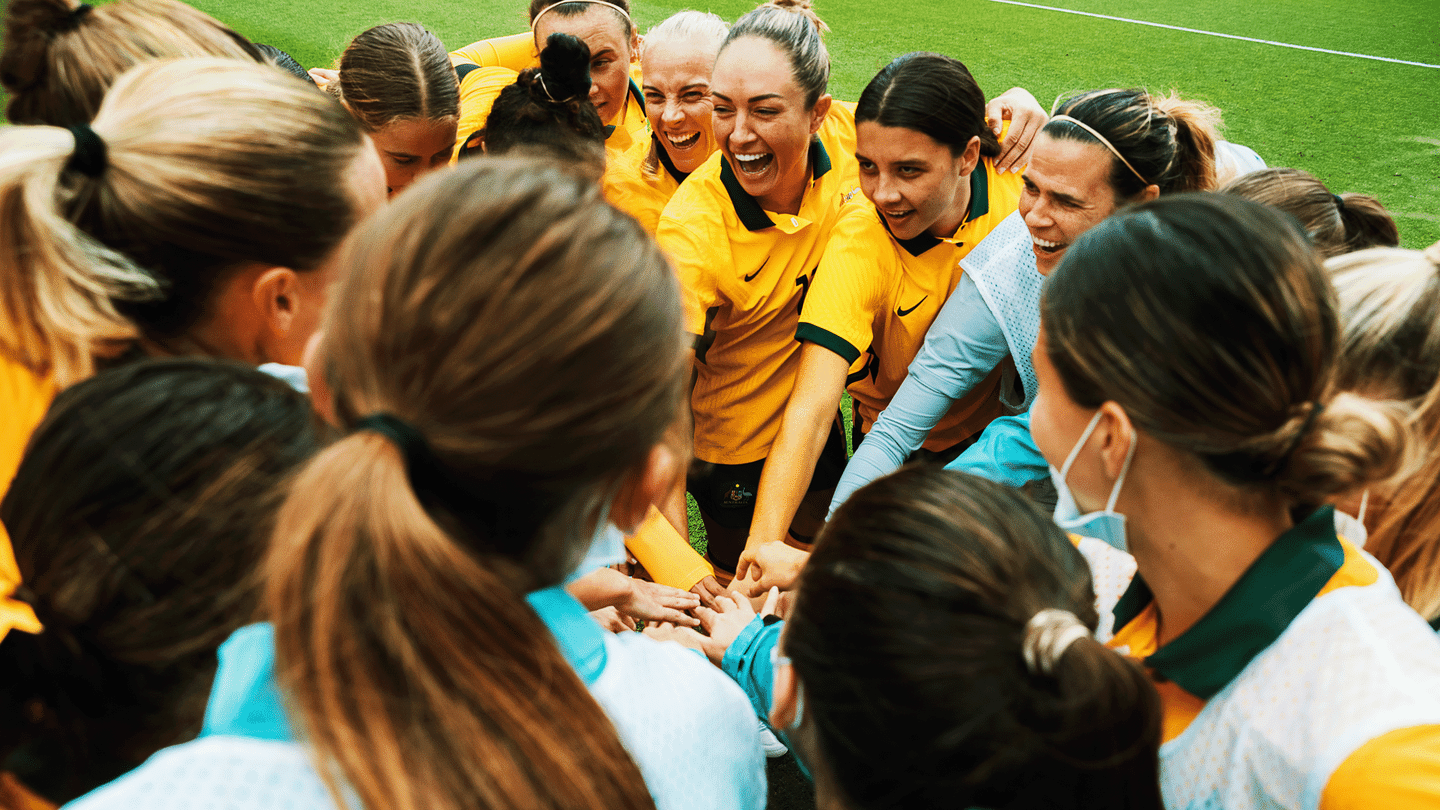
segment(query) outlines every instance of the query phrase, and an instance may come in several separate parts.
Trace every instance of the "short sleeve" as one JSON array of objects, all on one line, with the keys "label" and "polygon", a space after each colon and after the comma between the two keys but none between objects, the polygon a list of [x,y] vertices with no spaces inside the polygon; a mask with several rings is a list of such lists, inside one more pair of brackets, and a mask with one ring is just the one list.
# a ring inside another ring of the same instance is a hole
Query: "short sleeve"
[{"label": "short sleeve", "polygon": [[893,281],[893,250],[870,205],[852,204],[843,212],[832,233],[807,296],[796,338],[819,344],[852,363],[872,344],[875,314],[886,309]]},{"label": "short sleeve", "polygon": [[1358,810],[1381,807],[1391,810],[1416,810],[1440,806],[1440,726],[1426,725],[1397,730],[1373,739],[1348,756],[1330,777],[1320,799],[1319,810]]}]

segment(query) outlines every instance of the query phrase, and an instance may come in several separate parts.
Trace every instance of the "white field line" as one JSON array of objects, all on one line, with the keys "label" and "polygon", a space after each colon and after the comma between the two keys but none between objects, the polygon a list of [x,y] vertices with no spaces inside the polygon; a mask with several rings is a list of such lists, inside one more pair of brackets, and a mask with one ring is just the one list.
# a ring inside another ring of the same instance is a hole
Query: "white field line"
[{"label": "white field line", "polygon": [[1176,26],[1095,13],[1047,6],[1013,0],[989,0],[994,2],[1128,23],[1217,37],[1301,50],[1427,68],[1440,69],[1440,65],[1375,56],[1279,42]]}]

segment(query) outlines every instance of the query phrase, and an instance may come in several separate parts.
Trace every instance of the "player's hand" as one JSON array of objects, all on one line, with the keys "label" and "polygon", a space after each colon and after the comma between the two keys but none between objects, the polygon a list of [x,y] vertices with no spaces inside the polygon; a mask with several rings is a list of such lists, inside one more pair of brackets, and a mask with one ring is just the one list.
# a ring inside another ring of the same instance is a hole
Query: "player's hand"
[{"label": "player's hand", "polygon": [[679,627],[671,623],[650,624],[643,630],[643,634],[658,641],[672,641],[705,654],[704,644],[707,640],[703,635],[688,627]]},{"label": "player's hand", "polygon": [[328,91],[329,87],[332,83],[338,82],[339,78],[339,74],[338,70],[319,68],[312,68],[308,70],[308,74],[311,78],[322,91]]},{"label": "player's hand", "polygon": [[702,605],[714,609],[716,597],[725,595],[726,591],[719,583],[715,576],[711,575],[705,577],[689,590],[690,592],[698,596]]},{"label": "player's hand", "polygon": [[779,598],[779,589],[772,589],[759,614],[755,611],[747,597],[737,591],[717,599],[717,609],[702,607],[696,609],[696,615],[700,617],[701,626],[708,636],[703,642],[703,650],[716,666],[720,666],[726,651],[749,623],[758,615],[770,615],[774,610]]},{"label": "player's hand", "polygon": [[626,616],[642,622],[664,622],[690,627],[699,626],[699,621],[685,612],[701,606],[701,598],[696,594],[665,585],[632,578],[629,596],[615,606]]},{"label": "player's hand", "polygon": [[1048,122],[1048,114],[1031,93],[1022,88],[1016,87],[1010,89],[987,104],[985,114],[993,133],[998,137],[1002,130],[1004,121],[1010,121],[1011,125],[1006,140],[1001,144],[1002,152],[995,160],[996,172],[1009,171],[1019,172],[1030,162],[1035,138]]},{"label": "player's hand", "polygon": [[607,607],[595,611],[591,611],[590,614],[602,628],[615,633],[632,632],[636,629],[633,620],[628,620],[614,607]]},{"label": "player's hand", "polygon": [[740,583],[737,587],[743,587],[747,595],[754,596],[772,587],[776,587],[787,590],[793,587],[795,582],[809,557],[809,553],[794,548],[783,542],[770,542],[742,552],[735,577]]}]

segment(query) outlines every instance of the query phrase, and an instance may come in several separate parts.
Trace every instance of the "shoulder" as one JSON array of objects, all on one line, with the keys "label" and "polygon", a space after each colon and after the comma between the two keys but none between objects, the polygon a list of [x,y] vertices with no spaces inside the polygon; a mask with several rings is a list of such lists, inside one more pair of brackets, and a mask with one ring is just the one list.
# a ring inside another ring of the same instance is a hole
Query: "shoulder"
[{"label": "shoulder", "polygon": [[217,806],[235,810],[263,810],[280,807],[298,810],[334,810],[335,806],[326,787],[312,767],[306,750],[299,744],[216,735],[160,751],[135,770],[65,806],[82,810],[129,810],[142,807],[148,810],[181,810]]},{"label": "shoulder", "polygon": [[[665,207],[661,217],[662,228],[667,221],[689,228],[697,233],[729,229],[731,223],[733,208],[720,176],[722,156],[718,151],[680,185]],[[733,222],[738,226],[738,218]]]},{"label": "shoulder", "polygon": [[700,655],[671,642],[662,643],[635,633],[606,635],[607,667],[590,688],[639,766],[659,810],[760,810],[766,799],[764,755],[758,737],[758,718],[740,687]]},{"label": "shoulder", "polygon": [[1440,725],[1424,725],[1394,731],[1372,740],[1348,756],[1330,777],[1319,802],[1319,810],[1356,810],[1381,806],[1394,810],[1408,810],[1433,807],[1440,803]]}]

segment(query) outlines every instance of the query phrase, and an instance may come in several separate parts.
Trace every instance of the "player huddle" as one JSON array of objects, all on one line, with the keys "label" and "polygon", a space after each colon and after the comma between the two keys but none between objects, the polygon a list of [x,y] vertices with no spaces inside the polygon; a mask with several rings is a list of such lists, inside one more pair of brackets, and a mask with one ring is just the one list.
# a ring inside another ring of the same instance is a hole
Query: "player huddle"
[{"label": "player huddle", "polygon": [[[306,69],[176,0],[9,0],[0,70],[12,125],[0,138],[0,808],[759,808],[766,805],[766,756],[795,755],[824,808],[1428,807],[1440,785],[1440,490],[1440,248],[1406,252],[1385,209],[1221,139],[1219,110],[1175,94],[1104,88],[1064,96],[1048,114],[1023,88],[988,98],[958,59],[910,52],[882,68],[854,103],[831,98],[824,24],[805,0],[773,0],[731,22],[683,11],[641,35],[624,0],[531,0],[531,31],[448,51],[423,25],[388,23],[357,35],[333,69]],[[687,491],[704,519],[705,557],[688,544]]]}]

